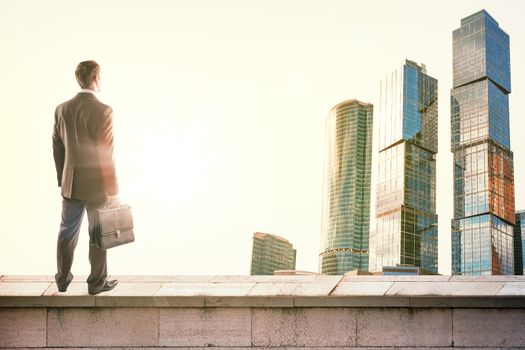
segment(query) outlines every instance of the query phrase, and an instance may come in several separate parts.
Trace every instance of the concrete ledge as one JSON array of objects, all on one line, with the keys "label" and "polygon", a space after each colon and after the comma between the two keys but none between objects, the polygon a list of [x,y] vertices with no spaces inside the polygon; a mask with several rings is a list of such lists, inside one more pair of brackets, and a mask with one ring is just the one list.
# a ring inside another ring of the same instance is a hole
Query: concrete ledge
[{"label": "concrete ledge", "polygon": [[114,276],[121,281],[115,290],[95,296],[88,295],[84,277],[76,278],[65,293],[58,292],[51,276],[0,276],[0,348],[153,349],[202,349],[212,347],[235,349],[263,349],[269,347],[283,349],[386,349],[456,349],[460,348],[493,349],[523,348],[525,344],[525,278],[521,276],[466,277],[432,276],[311,276]]},{"label": "concrete ledge", "polygon": [[442,276],[340,276],[307,275],[303,276],[115,276],[121,282],[113,291],[95,296],[88,295],[84,277],[75,278],[65,294],[58,292],[52,276],[0,276],[0,307],[207,307],[394,307],[513,308],[525,306],[525,276],[490,276],[484,277]]}]

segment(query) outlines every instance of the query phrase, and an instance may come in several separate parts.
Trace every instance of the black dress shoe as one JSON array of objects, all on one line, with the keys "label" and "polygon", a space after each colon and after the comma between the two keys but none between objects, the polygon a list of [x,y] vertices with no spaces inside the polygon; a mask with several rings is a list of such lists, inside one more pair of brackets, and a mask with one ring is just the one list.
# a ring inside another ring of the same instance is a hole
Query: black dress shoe
[{"label": "black dress shoe", "polygon": [[59,282],[58,273],[55,275],[55,279],[57,286],[57,288],[59,292],[66,292],[68,287],[69,286],[73,279],[73,276],[70,272],[65,282]]},{"label": "black dress shoe", "polygon": [[88,290],[88,293],[91,295],[96,295],[100,293],[109,291],[115,288],[118,283],[118,280],[107,280],[103,286],[99,289],[92,291],[94,290]]},{"label": "black dress shoe", "polygon": [[59,292],[66,292],[69,285],[71,281],[67,282],[66,283],[66,284],[59,285],[57,282],[57,288]]}]

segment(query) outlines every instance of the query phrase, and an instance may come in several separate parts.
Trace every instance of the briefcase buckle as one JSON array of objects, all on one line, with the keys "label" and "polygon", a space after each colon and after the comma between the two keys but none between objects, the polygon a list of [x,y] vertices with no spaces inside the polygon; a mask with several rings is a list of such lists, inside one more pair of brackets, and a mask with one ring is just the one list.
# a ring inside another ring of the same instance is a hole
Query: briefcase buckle
[{"label": "briefcase buckle", "polygon": [[116,238],[119,238],[121,233],[121,232],[118,228],[116,231]]}]

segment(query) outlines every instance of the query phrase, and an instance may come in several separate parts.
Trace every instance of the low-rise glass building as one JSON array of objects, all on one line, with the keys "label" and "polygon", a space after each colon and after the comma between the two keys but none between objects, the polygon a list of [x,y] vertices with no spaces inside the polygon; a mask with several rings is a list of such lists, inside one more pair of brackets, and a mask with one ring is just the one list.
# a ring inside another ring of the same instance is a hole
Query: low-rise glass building
[{"label": "low-rise glass building", "polygon": [[266,233],[256,232],[253,236],[253,241],[251,267],[251,275],[273,275],[275,270],[295,270],[296,260],[296,250],[288,240],[278,236]]}]

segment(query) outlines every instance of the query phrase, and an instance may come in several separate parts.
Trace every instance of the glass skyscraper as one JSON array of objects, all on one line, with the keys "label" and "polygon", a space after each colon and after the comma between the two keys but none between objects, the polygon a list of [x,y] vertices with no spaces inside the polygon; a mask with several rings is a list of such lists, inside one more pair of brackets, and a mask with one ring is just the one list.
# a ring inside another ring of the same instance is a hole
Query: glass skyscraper
[{"label": "glass skyscraper", "polygon": [[325,156],[321,230],[320,272],[327,274],[343,274],[354,269],[368,270],[368,250],[370,203],[371,159],[373,116],[373,105],[355,100],[349,100],[334,106],[326,118],[325,141]]},{"label": "glass skyscraper", "polygon": [[275,270],[295,270],[296,260],[296,251],[288,240],[278,236],[266,233],[256,232],[253,236],[252,258],[251,265],[251,275],[273,275]]},{"label": "glass skyscraper", "polygon": [[470,275],[514,274],[514,250],[513,227],[515,220],[513,155],[510,149],[509,124],[509,105],[508,96],[511,91],[510,70],[509,36],[499,28],[499,24],[484,10],[483,10],[461,20],[461,26],[453,32],[453,87],[451,91],[451,146],[454,162],[454,217],[452,221],[452,274]]},{"label": "glass skyscraper", "polygon": [[438,81],[426,74],[425,66],[406,60],[403,64],[388,75],[381,81],[380,102],[379,147],[379,168],[376,193],[376,230],[370,238],[370,271],[382,271],[384,266],[418,266],[426,273],[437,273],[437,263],[438,249],[436,203],[436,154],[438,150]]},{"label": "glass skyscraper", "polygon": [[524,267],[525,249],[525,210],[521,210],[516,212],[516,220],[514,228],[514,245],[515,267],[515,275],[523,275],[525,271]]}]

